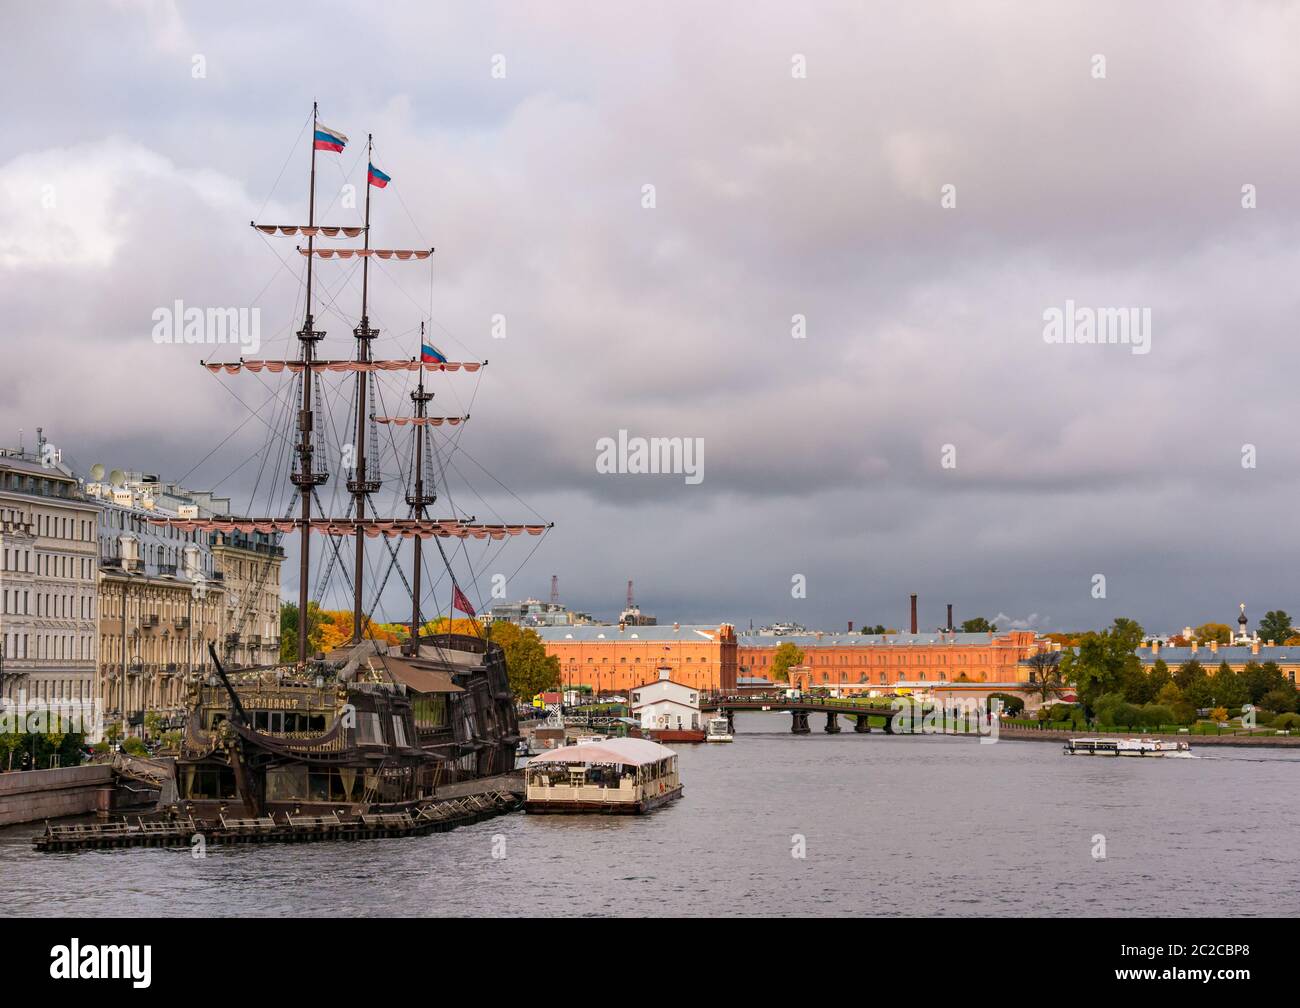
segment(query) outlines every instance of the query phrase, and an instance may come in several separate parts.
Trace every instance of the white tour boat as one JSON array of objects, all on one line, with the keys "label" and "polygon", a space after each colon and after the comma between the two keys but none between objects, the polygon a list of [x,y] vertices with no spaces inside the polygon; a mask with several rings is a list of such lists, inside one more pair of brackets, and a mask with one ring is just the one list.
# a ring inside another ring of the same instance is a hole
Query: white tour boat
[{"label": "white tour boat", "polygon": [[1145,738],[1072,738],[1065,743],[1064,754],[1077,755],[1145,757],[1190,754],[1190,746],[1188,742],[1177,740],[1165,740]]},{"label": "white tour boat", "polygon": [[567,746],[532,757],[525,766],[526,790],[525,811],[535,813],[591,812],[622,814],[644,813],[681,796],[682,788],[677,768],[678,756],[672,749],[643,738],[612,738]]},{"label": "white tour boat", "polygon": [[705,739],[705,743],[729,743],[735,741],[730,729],[727,717],[716,717],[708,720]]}]

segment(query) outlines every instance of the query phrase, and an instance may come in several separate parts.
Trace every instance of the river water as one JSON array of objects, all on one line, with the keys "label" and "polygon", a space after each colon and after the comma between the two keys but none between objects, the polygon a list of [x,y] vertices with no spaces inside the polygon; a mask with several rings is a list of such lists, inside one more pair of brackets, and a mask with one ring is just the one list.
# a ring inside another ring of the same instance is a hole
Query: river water
[{"label": "river water", "polygon": [[1202,747],[1203,758],[1115,759],[1063,756],[1058,743],[1006,741],[989,745],[965,738],[820,733],[795,737],[783,713],[738,714],[732,745],[677,746],[686,795],[676,803],[643,817],[513,815],[426,837],[349,843],[210,849],[202,860],[181,849],[36,854],[29,844],[35,825],[0,829],[0,916],[511,915],[1296,915],[1299,911],[1300,751]]}]

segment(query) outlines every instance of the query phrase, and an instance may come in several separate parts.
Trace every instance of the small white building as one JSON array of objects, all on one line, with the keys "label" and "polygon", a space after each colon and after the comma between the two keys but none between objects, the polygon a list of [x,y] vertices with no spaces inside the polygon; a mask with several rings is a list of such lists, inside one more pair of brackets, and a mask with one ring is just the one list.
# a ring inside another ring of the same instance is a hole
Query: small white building
[{"label": "small white building", "polygon": [[671,668],[660,667],[656,681],[636,687],[629,693],[629,710],[643,730],[666,731],[702,731],[699,702],[699,693],[696,688],[677,683],[670,679]]}]

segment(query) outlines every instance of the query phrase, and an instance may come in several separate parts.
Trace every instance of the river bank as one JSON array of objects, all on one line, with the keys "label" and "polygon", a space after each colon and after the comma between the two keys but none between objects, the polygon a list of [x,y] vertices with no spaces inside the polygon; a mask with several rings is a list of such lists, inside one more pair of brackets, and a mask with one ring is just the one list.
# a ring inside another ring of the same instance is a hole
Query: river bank
[{"label": "river bank", "polygon": [[[1300,748],[1300,736],[1234,735],[1206,735],[1155,733],[1134,730],[1130,737],[1137,737],[1174,740],[1189,742],[1193,748],[1204,746],[1234,746],[1256,748]],[[1031,729],[999,725],[999,738],[1013,740],[1055,742],[1062,742],[1072,738],[1091,737],[1089,730]],[[1102,733],[1101,737],[1124,737],[1120,732]]]}]

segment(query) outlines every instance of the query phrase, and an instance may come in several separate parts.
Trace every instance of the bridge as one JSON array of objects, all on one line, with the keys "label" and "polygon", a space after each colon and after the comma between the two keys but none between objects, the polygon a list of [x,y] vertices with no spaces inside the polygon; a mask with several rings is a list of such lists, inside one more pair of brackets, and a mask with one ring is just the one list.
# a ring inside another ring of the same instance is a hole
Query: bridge
[{"label": "bridge", "polygon": [[844,715],[852,719],[856,733],[868,733],[872,730],[871,719],[882,719],[885,734],[895,734],[893,719],[897,712],[892,706],[883,706],[854,700],[823,697],[805,697],[798,699],[756,696],[703,698],[700,711],[715,711],[726,716],[729,730],[734,732],[734,714],[739,711],[772,711],[789,712],[792,716],[792,734],[808,734],[810,730],[808,719],[810,714],[826,714],[824,731],[832,735],[841,731],[839,716]]}]

